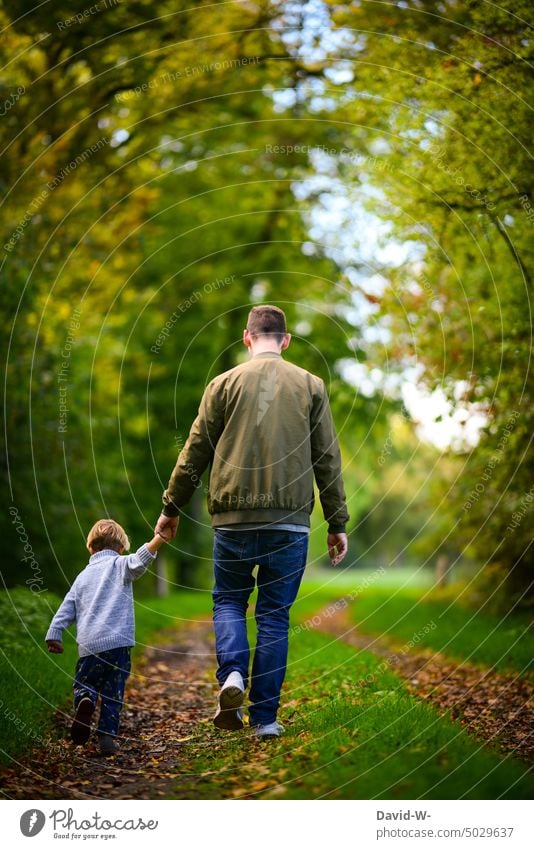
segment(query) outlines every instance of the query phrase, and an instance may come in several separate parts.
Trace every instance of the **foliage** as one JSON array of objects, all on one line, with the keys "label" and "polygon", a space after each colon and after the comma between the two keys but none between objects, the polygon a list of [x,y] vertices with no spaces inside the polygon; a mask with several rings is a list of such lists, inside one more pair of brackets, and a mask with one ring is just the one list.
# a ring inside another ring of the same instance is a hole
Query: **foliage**
[{"label": "foliage", "polygon": [[[14,503],[47,587],[63,591],[85,562],[84,534],[99,515],[112,515],[126,526],[135,546],[147,538],[160,507],[161,494],[196,411],[203,387],[213,374],[237,364],[245,353],[239,341],[249,307],[259,300],[272,300],[285,308],[295,334],[289,358],[330,380],[338,415],[355,412],[360,434],[376,415],[334,371],[336,360],[346,355],[351,328],[340,310],[349,294],[333,284],[338,270],[330,259],[301,251],[307,229],[292,190],[292,180],[306,168],[307,156],[271,152],[274,145],[314,141],[310,125],[282,119],[271,96],[273,89],[293,86],[305,63],[289,55],[274,23],[280,14],[276,4],[183,7],[160,7],[157,20],[149,4],[139,3],[121,7],[77,21],[83,5],[55,6],[53,23],[44,7],[18,18],[16,5],[2,15],[6,30],[2,58],[10,63],[2,80],[6,93],[21,81],[25,89],[1,128],[6,145],[0,166],[5,192],[2,240],[7,247],[2,267],[2,308],[7,376],[6,500]],[[210,533],[200,490],[169,556],[171,583],[202,586],[209,571]],[[22,583],[31,575],[13,522],[4,516],[2,528],[9,553],[2,573],[7,584]],[[143,51],[147,38],[161,47],[155,51]],[[379,421],[387,415],[387,405],[379,411]]]},{"label": "foliage", "polygon": [[[434,558],[440,550],[476,561],[484,581],[478,591],[506,604],[525,599],[532,568],[528,515],[531,462],[526,455],[533,429],[530,359],[529,186],[526,60],[532,47],[523,30],[527,4],[467,2],[408,2],[396,7],[343,2],[175,3],[128,3],[89,14],[82,0],[49,8],[16,2],[2,10],[0,103],[4,103],[0,173],[3,196],[0,310],[6,371],[4,500],[15,505],[48,589],[63,590],[84,563],[86,530],[99,515],[112,515],[124,524],[137,545],[150,534],[176,454],[185,439],[206,381],[244,358],[240,335],[251,304],[269,300],[285,308],[295,338],[286,356],[326,379],[342,441],[351,524],[351,550],[358,565]],[[356,392],[349,366],[398,374],[417,365],[427,388],[440,387],[456,406],[484,410],[489,422],[475,451],[446,458],[419,442],[397,392]],[[204,587],[210,570],[209,521],[200,489],[169,555],[171,583]],[[354,215],[364,206],[379,231],[413,249],[405,262],[392,264],[377,250],[371,261]],[[14,523],[5,514],[0,525],[5,543],[4,581],[11,586],[32,577]],[[486,470],[513,410],[519,415],[488,477]],[[473,487],[483,481],[484,494],[464,509]],[[312,551],[314,559],[324,558],[324,539]],[[380,296],[373,287],[378,277],[386,284]],[[335,201],[341,194],[347,202],[342,213]],[[317,225],[327,215],[331,233]],[[513,514],[523,517],[510,531]]]},{"label": "foliage", "polygon": [[376,263],[384,288],[377,298],[369,288],[366,294],[377,304],[372,323],[382,330],[380,345],[367,344],[368,368],[379,367],[389,375],[412,368],[427,391],[440,390],[467,429],[473,413],[483,414],[487,420],[476,448],[467,440],[436,465],[437,480],[432,484],[433,527],[427,535],[426,550],[458,551],[477,562],[480,576],[477,603],[489,596],[499,609],[532,599],[533,557],[530,511],[533,503],[531,442],[534,430],[533,375],[531,366],[532,300],[532,170],[530,166],[530,109],[528,98],[532,44],[528,23],[530,7],[526,2],[471,3],[405,3],[402,8],[330,3],[338,30],[350,29],[352,37],[343,55],[352,70],[353,81],[342,87],[332,118],[351,120],[355,125],[345,130],[345,147],[352,155],[337,157],[336,174],[364,202],[377,221],[389,222],[388,238],[411,247],[404,261]]}]

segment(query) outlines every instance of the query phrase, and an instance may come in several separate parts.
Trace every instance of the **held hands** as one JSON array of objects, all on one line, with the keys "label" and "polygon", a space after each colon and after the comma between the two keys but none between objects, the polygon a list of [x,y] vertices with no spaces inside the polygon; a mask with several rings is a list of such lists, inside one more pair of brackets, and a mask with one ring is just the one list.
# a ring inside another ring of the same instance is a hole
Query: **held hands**
[{"label": "held hands", "polygon": [[168,530],[162,531],[157,531],[156,536],[160,538],[165,542],[170,542],[172,538],[170,530],[166,529]]},{"label": "held hands", "polygon": [[348,544],[347,535],[344,533],[329,533],[327,537],[328,551],[332,566],[337,566],[344,558],[348,549]]},{"label": "held hands", "polygon": [[153,539],[146,543],[146,546],[152,554],[156,554],[163,545],[170,542],[176,534],[176,528],[173,529],[169,527],[161,526],[159,520],[156,526]]},{"label": "held hands", "polygon": [[62,642],[55,640],[47,640],[48,651],[51,653],[64,653],[64,648]]},{"label": "held hands", "polygon": [[159,517],[154,530],[155,534],[160,536],[167,542],[169,542],[175,538],[179,522],[179,517],[170,517],[166,516],[162,513]]}]

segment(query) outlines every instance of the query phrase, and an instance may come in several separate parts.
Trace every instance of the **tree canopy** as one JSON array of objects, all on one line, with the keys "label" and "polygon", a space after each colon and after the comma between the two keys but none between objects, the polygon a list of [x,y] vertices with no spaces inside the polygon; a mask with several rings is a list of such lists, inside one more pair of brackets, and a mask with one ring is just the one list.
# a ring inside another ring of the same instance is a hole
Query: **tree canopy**
[{"label": "tree canopy", "polygon": [[[125,525],[134,540],[143,541],[156,519],[164,486],[208,380],[247,355],[239,339],[252,304],[271,301],[285,309],[294,338],[286,357],[326,379],[342,444],[355,563],[433,562],[440,553],[476,564],[477,591],[502,603],[525,601],[532,580],[531,509],[532,504],[531,231],[532,222],[528,87],[532,44],[528,4],[408,0],[392,5],[352,2],[258,2],[249,3],[100,3],[69,2],[31,7],[16,1],[1,9],[0,78],[2,219],[1,291],[5,431],[4,490],[22,525],[4,512],[6,584],[25,584],[39,570],[44,588],[62,589],[83,565],[83,538],[94,519],[111,514]],[[441,451],[423,440],[400,388],[411,379],[428,393],[439,390],[466,431],[475,414],[484,420],[478,441],[464,440]],[[199,490],[169,557],[175,583],[195,586],[210,573],[210,544],[203,495]],[[312,544],[312,561],[324,557],[322,537]],[[21,559],[28,544],[38,565]]]}]

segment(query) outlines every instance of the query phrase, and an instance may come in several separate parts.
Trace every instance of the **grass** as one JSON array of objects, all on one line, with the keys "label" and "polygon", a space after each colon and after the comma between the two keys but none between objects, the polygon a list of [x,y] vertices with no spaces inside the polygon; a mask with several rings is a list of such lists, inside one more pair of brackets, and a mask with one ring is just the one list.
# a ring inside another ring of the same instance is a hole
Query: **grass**
[{"label": "grass", "polygon": [[326,585],[313,582],[304,583],[294,609],[294,621],[304,622],[337,599],[350,598],[351,591],[355,593],[355,600],[351,602],[349,609],[351,618],[361,632],[389,638],[401,646],[417,637],[416,646],[434,649],[453,658],[491,667],[500,672],[515,671],[525,673],[531,668],[534,646],[531,618],[527,613],[513,613],[501,616],[470,608],[463,604],[460,597],[427,588],[402,585],[373,583],[366,587],[365,582],[372,579],[372,575],[354,575],[352,587],[343,581],[340,587],[334,581]]},{"label": "grass", "polygon": [[[531,668],[534,645],[534,638],[528,616],[512,614],[502,617],[468,608],[457,599],[444,598],[437,595],[424,595],[411,591],[391,593],[378,589],[365,591],[353,604],[351,611],[353,620],[363,632],[381,634],[391,637],[398,641],[409,641],[420,632],[418,645],[434,649],[452,657],[491,667],[498,671],[515,670],[523,673]],[[435,627],[425,628],[433,622]]]},{"label": "grass", "polygon": [[[241,796],[296,799],[325,798],[351,799],[480,798],[529,798],[533,790],[525,764],[498,754],[468,735],[457,723],[439,715],[434,707],[409,694],[401,680],[372,653],[360,652],[319,632],[294,628],[280,720],[287,722],[287,736],[264,745],[239,735],[225,735],[204,724],[184,751],[183,772],[175,788],[175,798],[235,798]],[[72,632],[65,636],[65,655],[48,655],[43,637],[60,599],[47,593],[37,597],[23,589],[0,593],[0,614],[3,625],[0,640],[0,672],[3,684],[0,725],[4,763],[8,763],[53,731],[52,716],[58,706],[69,709],[76,649]],[[411,638],[420,621],[441,612],[439,633],[442,641],[470,616],[464,609],[445,610],[445,601],[417,601],[416,596],[381,593],[374,587],[364,591],[353,609],[360,618],[364,605],[373,628],[386,619],[391,632],[401,636],[400,629],[407,626]],[[161,643],[173,627],[207,614],[211,607],[210,594],[185,592],[162,599],[142,599],[136,603],[137,653],[156,639]],[[341,593],[307,585],[296,605],[294,621],[303,620]],[[465,626],[462,645],[470,652],[470,639],[487,648],[495,638],[491,616]],[[408,620],[409,604],[415,609]]]},{"label": "grass", "polygon": [[287,734],[278,740],[261,743],[239,734],[231,735],[206,727],[187,751],[187,771],[176,784],[175,797],[204,799],[252,797],[291,799],[401,799],[444,798],[457,799],[528,798],[532,791],[527,766],[489,750],[430,705],[410,695],[401,681],[372,654],[359,652],[316,632],[301,632],[292,638],[289,664],[280,717],[287,727]]},{"label": "grass", "polygon": [[[60,602],[60,598],[49,592],[34,596],[28,589],[18,588],[0,593],[0,620],[2,624],[0,635],[0,679],[2,683],[0,702],[0,762],[7,763],[30,750],[32,745],[44,742],[53,730],[53,713],[59,707],[70,710],[73,675],[78,655],[74,637],[74,629],[69,629],[64,636],[64,652],[61,656],[48,654],[44,638],[51,619]],[[165,629],[202,615],[210,610],[211,599],[208,593],[184,593],[160,599],[143,599],[136,603],[136,645],[134,656],[143,650],[155,633],[162,639]]]},{"label": "grass", "polygon": [[312,564],[307,566],[304,579],[304,586],[319,587],[328,589],[349,591],[356,586],[369,584],[375,586],[399,589],[400,588],[411,588],[424,590],[431,587],[434,582],[434,575],[431,569],[423,567],[394,567],[386,566],[374,568],[332,567],[317,566]]}]

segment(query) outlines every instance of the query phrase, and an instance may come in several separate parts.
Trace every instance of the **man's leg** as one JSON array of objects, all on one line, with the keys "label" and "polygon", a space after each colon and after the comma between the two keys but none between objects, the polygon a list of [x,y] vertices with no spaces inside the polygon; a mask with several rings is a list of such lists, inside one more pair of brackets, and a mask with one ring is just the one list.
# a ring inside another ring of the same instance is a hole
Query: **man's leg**
[{"label": "man's leg", "polygon": [[239,671],[246,687],[248,677],[250,654],[246,626],[246,614],[249,598],[255,584],[252,574],[255,563],[250,543],[254,534],[250,532],[215,530],[214,551],[214,561],[215,583],[213,594],[214,607],[213,616],[218,667],[216,675],[220,685],[224,684],[231,672]]},{"label": "man's leg", "polygon": [[257,642],[252,669],[250,699],[252,704],[249,710],[252,725],[268,725],[275,722],[280,700],[280,693],[286,670],[288,646],[289,611],[297,595],[305,567],[308,547],[308,534],[263,529],[258,550],[258,601],[256,606]]}]

